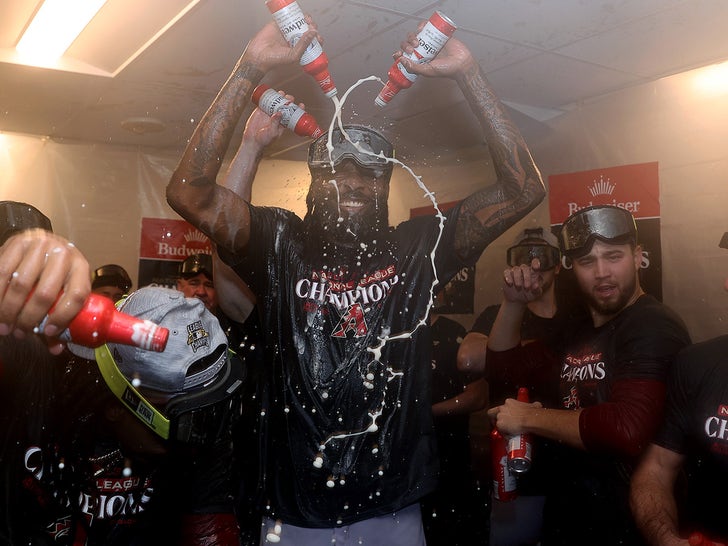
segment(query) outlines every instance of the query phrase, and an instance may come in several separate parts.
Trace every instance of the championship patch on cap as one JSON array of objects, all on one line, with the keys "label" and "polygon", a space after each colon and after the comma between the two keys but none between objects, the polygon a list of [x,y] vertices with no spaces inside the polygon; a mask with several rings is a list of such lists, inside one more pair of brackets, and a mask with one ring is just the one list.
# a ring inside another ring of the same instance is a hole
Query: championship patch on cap
[{"label": "championship patch on cap", "polygon": [[216,376],[226,362],[227,339],[216,317],[206,309],[202,301],[195,298],[185,298],[183,292],[159,287],[144,287],[119,302],[117,306],[119,310],[137,317],[144,318],[169,329],[170,333],[164,353],[155,353],[127,345],[107,344],[124,376],[136,378],[143,387],[167,393],[179,393],[202,385]]}]

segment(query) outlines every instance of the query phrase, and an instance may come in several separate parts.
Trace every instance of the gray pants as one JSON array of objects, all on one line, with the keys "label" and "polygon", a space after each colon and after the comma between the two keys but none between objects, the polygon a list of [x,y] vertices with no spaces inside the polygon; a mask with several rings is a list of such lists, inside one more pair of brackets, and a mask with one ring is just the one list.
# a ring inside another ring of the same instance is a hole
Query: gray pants
[{"label": "gray pants", "polygon": [[278,522],[269,518],[263,518],[260,545],[294,546],[412,546],[426,546],[419,504],[414,504],[397,512],[356,522],[350,525],[332,528],[305,528]]}]

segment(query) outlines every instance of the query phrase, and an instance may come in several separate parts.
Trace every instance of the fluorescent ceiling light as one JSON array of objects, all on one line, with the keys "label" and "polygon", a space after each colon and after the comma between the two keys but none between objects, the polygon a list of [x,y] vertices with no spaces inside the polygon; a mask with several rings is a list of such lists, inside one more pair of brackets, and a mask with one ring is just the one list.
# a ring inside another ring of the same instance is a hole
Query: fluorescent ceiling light
[{"label": "fluorescent ceiling light", "polygon": [[700,91],[709,95],[720,95],[728,93],[728,61],[722,63],[709,66],[698,70],[695,76],[695,83]]},{"label": "fluorescent ceiling light", "polygon": [[45,0],[16,47],[19,54],[33,63],[47,63],[60,58],[104,4],[107,0]]}]

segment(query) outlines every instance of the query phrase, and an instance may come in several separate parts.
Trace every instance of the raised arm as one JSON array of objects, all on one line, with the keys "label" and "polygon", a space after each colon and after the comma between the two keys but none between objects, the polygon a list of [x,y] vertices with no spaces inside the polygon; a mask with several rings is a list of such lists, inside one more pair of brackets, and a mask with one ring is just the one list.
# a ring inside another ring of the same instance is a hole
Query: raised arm
[{"label": "raised arm", "polygon": [[[268,70],[276,66],[297,62],[313,38],[317,36],[314,24],[310,23],[311,28],[292,49],[286,42],[275,23],[271,22],[262,29],[249,43],[234,69],[194,131],[181,160],[167,187],[167,199],[171,207],[183,217],[206,234],[218,245],[230,251],[242,250],[248,244],[250,216],[245,201],[226,188],[215,183],[236,126],[249,104],[252,91]],[[261,159],[257,149],[251,156]]]},{"label": "raised arm", "polygon": [[[585,449],[580,430],[580,417],[583,410],[548,409],[533,403],[529,404],[512,399],[507,399],[504,404],[490,409],[488,413],[491,419],[501,432],[507,435],[531,433],[561,442],[579,449]],[[504,271],[503,300],[487,342],[491,351],[507,351],[521,344],[520,328],[528,302],[536,299],[542,295],[541,279],[537,273],[539,261],[535,258],[530,266],[522,265],[509,268]],[[497,357],[497,353],[491,353],[491,357]]]},{"label": "raised arm", "polygon": [[[467,198],[463,204],[457,227],[456,251],[463,260],[477,258],[485,247],[537,206],[545,195],[545,187],[525,141],[486,79],[485,75],[466,46],[455,38],[450,38],[438,56],[428,63],[417,64],[402,56],[400,60],[409,71],[426,76],[445,77],[455,79],[483,129],[498,181],[478,191]],[[411,50],[417,43],[414,33],[407,44],[402,44],[404,49]]]},{"label": "raised arm", "polygon": [[[248,120],[240,145],[222,181],[222,185],[247,202],[251,201],[252,186],[263,151],[267,145],[280,136],[285,129],[279,123],[280,114],[269,116],[256,107]],[[219,256],[216,250],[213,254],[213,269],[214,283],[219,296],[219,305],[228,317],[238,322],[244,322],[252,310],[256,300],[254,295],[247,285]]]}]

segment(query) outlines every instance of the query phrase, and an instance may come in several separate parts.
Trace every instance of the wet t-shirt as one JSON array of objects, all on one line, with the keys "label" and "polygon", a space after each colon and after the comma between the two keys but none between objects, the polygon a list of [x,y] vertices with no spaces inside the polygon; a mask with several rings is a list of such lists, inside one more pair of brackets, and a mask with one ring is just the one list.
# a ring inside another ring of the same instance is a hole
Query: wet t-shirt
[{"label": "wet t-shirt", "polygon": [[[431,255],[440,235],[437,217],[420,217],[405,222],[370,242],[350,249],[323,244],[305,231],[303,221],[288,210],[251,206],[251,233],[246,255],[225,257],[257,295],[261,311],[266,354],[267,391],[262,429],[266,434],[265,504],[271,515],[289,523],[310,527],[330,527],[388,513],[417,501],[437,485],[437,455],[432,424],[430,386],[431,338],[425,319],[435,278]],[[434,260],[441,287],[464,265],[453,255],[456,208],[449,212]]]},{"label": "wet t-shirt", "polygon": [[[542,402],[545,407],[576,410],[611,402],[611,390],[615,381],[646,380],[665,381],[675,354],[689,343],[689,337],[683,323],[676,314],[649,295],[644,295],[602,326],[595,328],[590,318],[584,317],[571,321],[564,327],[558,342],[548,348],[539,341],[507,351],[495,352],[489,350],[486,358],[488,379],[493,381],[540,385],[539,394],[531,398]],[[632,520],[628,503],[629,481],[633,463],[612,453],[580,450],[550,441],[540,453],[546,460],[546,505],[544,515],[544,544],[641,544],[642,540]]]},{"label": "wet t-shirt", "polygon": [[728,537],[728,520],[725,516],[725,504],[720,500],[728,489],[728,336],[723,336],[694,345],[679,353],[669,385],[664,424],[654,440],[656,444],[686,456],[687,482],[687,496],[680,498],[680,514],[685,532],[700,531],[713,538],[725,541]]}]

